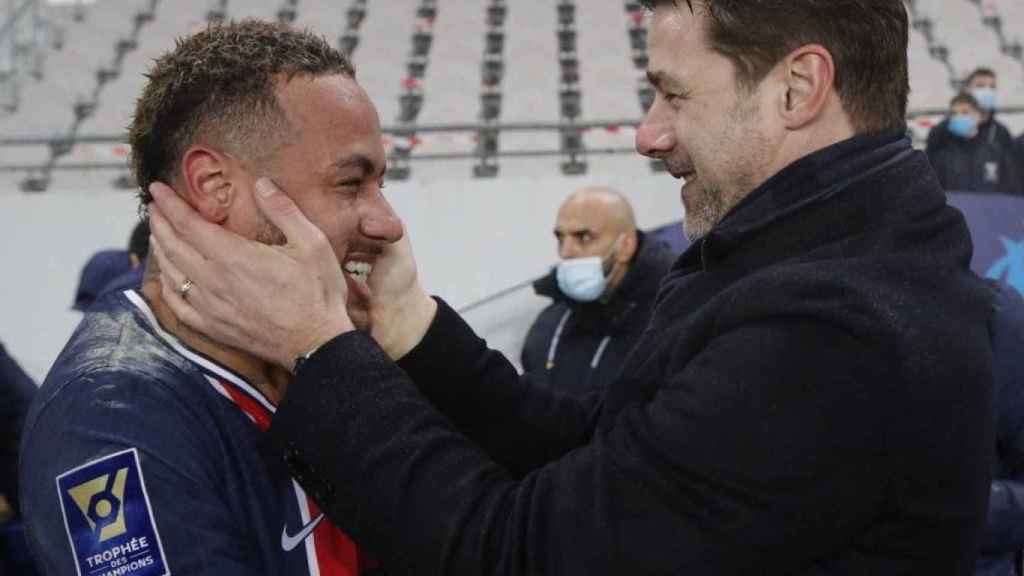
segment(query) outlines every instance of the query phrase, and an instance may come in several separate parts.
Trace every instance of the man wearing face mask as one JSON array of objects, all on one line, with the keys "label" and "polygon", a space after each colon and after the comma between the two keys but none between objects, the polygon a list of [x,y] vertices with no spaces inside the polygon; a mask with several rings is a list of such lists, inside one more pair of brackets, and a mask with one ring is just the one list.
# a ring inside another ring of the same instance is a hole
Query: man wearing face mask
[{"label": "man wearing face mask", "polygon": [[[1013,149],[1013,139],[1009,129],[995,118],[997,105],[997,77],[995,72],[989,68],[979,67],[970,74],[965,81],[964,90],[976,99],[976,104],[981,113],[978,128],[978,134],[989,144],[998,146],[1005,150]],[[948,118],[931,130],[927,142],[927,152],[930,157],[950,145],[956,145],[957,139],[954,134],[948,128]]]},{"label": "man wearing face mask", "polygon": [[572,194],[560,208],[554,233],[561,261],[549,274],[533,283],[536,293],[554,300],[537,318],[528,333],[521,356],[524,371],[540,376],[538,380],[567,393],[579,396],[604,388],[617,377],[627,355],[648,323],[659,284],[671,265],[673,256],[665,244],[638,231],[631,205],[617,192],[607,188],[594,187],[580,190]]},{"label": "man wearing face mask", "polygon": [[1024,193],[1024,183],[1021,179],[1020,168],[1016,164],[1011,146],[994,143],[986,136],[983,112],[976,98],[968,93],[962,93],[951,100],[951,112],[942,129],[949,133],[949,142],[939,150],[929,151],[929,158],[943,187],[950,191]]}]

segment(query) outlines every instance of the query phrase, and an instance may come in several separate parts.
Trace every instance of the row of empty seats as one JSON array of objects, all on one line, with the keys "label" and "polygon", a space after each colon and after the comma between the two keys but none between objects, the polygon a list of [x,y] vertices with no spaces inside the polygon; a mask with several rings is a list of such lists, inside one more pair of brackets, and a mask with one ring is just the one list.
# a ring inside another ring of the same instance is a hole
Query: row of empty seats
[{"label": "row of empty seats", "polygon": [[[655,97],[643,74],[647,64],[645,11],[636,0],[558,0],[538,6],[504,0],[386,0],[245,0],[99,0],[86,8],[51,8],[55,46],[47,52],[41,79],[23,85],[19,110],[0,119],[0,171],[32,169],[26,187],[38,190],[86,165],[116,171],[118,184],[133,186],[125,167],[126,150],[121,140],[152,60],[173,45],[174,39],[221,20],[254,17],[287,22],[319,32],[354,59],[359,80],[377,106],[387,135],[392,177],[408,177],[429,159],[451,166],[455,177],[497,175],[507,159],[550,156],[559,170],[569,173],[588,171],[588,157],[600,158],[599,170],[607,158],[632,148],[632,127]],[[1024,106],[1024,66],[1020,40],[1024,29],[1024,3],[1019,0],[907,0],[913,20],[910,54],[912,92],[911,110],[942,111],[959,86],[959,79],[976,66],[989,66],[1000,74],[1001,106]]]},{"label": "row of empty seats", "polygon": [[914,31],[911,38],[912,109],[945,109],[952,94],[962,88],[964,78],[977,67],[983,66],[993,70],[1000,76],[1002,105],[1013,107],[1024,106],[1024,48],[1021,43],[1024,20],[1012,20],[1002,14],[1009,11],[1011,6],[1020,4],[1019,0],[999,3],[991,0],[948,0],[941,2],[922,0],[907,0]]},{"label": "row of empty seats", "polygon": [[505,50],[505,25],[508,13],[508,8],[504,0],[491,0],[486,9],[486,24],[484,37],[483,58],[481,66],[480,108],[479,119],[481,126],[476,132],[474,145],[479,160],[473,168],[474,176],[492,178],[499,174],[499,165],[497,158],[499,147],[499,131],[496,127],[500,120],[504,97],[502,87],[506,67]]}]

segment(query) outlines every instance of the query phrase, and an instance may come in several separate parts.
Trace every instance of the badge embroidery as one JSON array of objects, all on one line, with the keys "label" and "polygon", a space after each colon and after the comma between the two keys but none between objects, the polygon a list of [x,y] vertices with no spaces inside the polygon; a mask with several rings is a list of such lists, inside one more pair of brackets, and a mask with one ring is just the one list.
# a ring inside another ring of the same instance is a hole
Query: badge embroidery
[{"label": "badge embroidery", "polygon": [[166,561],[140,468],[137,450],[133,448],[95,460],[58,476],[56,480],[67,535],[71,546],[79,576],[167,576],[171,574]]},{"label": "badge embroidery", "polygon": [[989,183],[997,183],[999,180],[999,165],[994,162],[986,162],[984,165],[985,181]]}]

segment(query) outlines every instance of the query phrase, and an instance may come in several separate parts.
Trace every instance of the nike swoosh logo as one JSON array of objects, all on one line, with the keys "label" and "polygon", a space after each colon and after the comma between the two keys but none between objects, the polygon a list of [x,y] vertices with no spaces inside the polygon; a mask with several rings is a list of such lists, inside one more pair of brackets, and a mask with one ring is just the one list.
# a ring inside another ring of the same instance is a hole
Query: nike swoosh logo
[{"label": "nike swoosh logo", "polygon": [[300,531],[293,535],[288,535],[287,523],[283,529],[281,539],[281,547],[285,552],[289,552],[293,550],[305,540],[315,529],[324,518],[322,513],[303,527]]}]

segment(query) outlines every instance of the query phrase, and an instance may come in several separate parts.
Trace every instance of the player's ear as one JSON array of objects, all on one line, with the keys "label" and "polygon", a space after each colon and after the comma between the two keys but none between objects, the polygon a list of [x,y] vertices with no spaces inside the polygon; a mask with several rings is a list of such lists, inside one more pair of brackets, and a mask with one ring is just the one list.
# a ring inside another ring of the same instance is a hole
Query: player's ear
[{"label": "player's ear", "polygon": [[209,147],[199,145],[189,148],[183,156],[182,173],[185,183],[183,196],[203,217],[212,222],[221,223],[227,218],[231,205],[235,198],[236,188],[231,179],[231,162],[229,157]]}]

